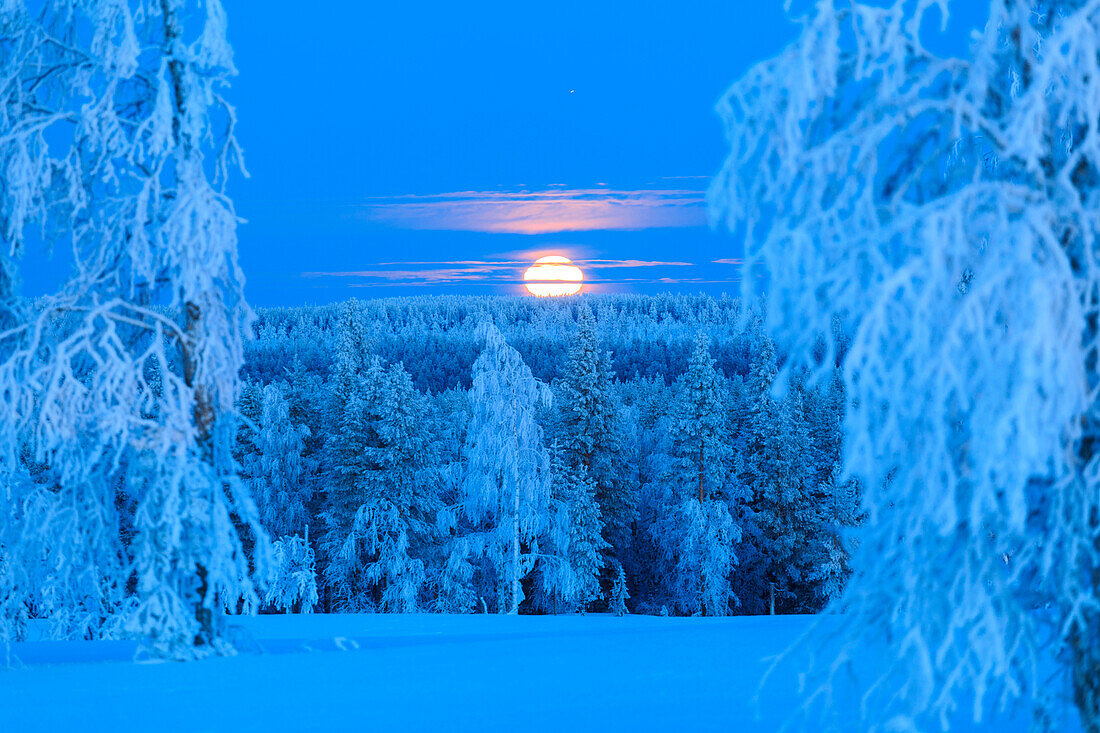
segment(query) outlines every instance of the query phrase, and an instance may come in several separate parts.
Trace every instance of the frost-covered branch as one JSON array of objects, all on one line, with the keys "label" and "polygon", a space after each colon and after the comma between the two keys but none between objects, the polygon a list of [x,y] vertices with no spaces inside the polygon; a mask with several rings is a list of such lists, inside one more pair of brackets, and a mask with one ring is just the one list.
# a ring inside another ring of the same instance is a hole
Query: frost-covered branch
[{"label": "frost-covered branch", "polygon": [[[266,578],[270,552],[251,497],[236,478],[231,449],[243,338],[253,317],[243,298],[243,280],[236,258],[236,217],[225,193],[210,186],[240,166],[240,152],[232,134],[234,113],[221,94],[234,71],[220,2],[86,0],[82,2],[28,4],[19,0],[0,9],[0,235],[0,424],[0,467],[13,510],[0,518],[0,551],[29,573],[56,572],[69,563],[85,562],[105,578],[135,577],[137,587],[129,597],[116,596],[96,613],[108,621],[94,633],[130,633],[149,639],[160,653],[185,656],[221,647],[217,617],[225,609],[258,604],[256,578]],[[32,226],[50,246],[69,244],[74,273],[59,291],[30,304],[18,294],[18,259]],[[42,506],[34,526],[42,539],[60,531],[50,502],[103,514],[103,522],[89,522],[77,532],[99,555],[49,556],[50,568],[31,561],[34,544],[15,530],[28,521],[20,507]],[[42,614],[61,613],[67,607],[33,595],[39,583],[18,582],[0,613],[0,635],[10,637],[31,604]],[[117,507],[132,505],[132,529],[123,537]],[[35,505],[22,500],[32,494],[42,499]]]},{"label": "frost-covered branch", "polygon": [[[757,290],[766,275],[770,319],[798,364],[812,362],[817,333],[831,334],[819,374],[827,373],[840,351],[830,321],[839,315],[853,337],[843,365],[848,395],[846,468],[866,486],[856,573],[842,604],[853,611],[852,629],[888,633],[898,665],[919,671],[868,692],[892,715],[926,717],[942,723],[974,692],[975,715],[988,695],[1005,704],[1022,696],[1042,702],[1041,664],[1051,633],[1074,674],[1078,708],[1089,727],[1100,725],[1100,619],[1093,606],[1100,593],[1100,483],[1096,482],[1098,306],[1097,232],[1100,226],[1100,7],[1095,1],[992,1],[988,23],[965,60],[938,58],[920,44],[921,28],[933,6],[946,12],[949,2],[835,3],[823,0],[804,18],[801,38],[778,57],[754,68],[730,89],[719,108],[727,122],[732,152],[711,191],[713,210],[745,239],[746,290]],[[1035,608],[1056,608],[1053,628]],[[957,569],[951,583],[942,581],[943,567]]]}]

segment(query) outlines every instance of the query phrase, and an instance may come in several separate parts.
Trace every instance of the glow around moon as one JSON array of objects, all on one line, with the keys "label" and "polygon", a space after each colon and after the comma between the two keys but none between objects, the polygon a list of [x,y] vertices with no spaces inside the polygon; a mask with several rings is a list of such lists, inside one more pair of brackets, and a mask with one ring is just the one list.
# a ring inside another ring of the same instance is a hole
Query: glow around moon
[{"label": "glow around moon", "polygon": [[577,266],[573,265],[569,259],[562,256],[554,255],[540,258],[524,272],[523,278],[526,288],[531,294],[542,297],[572,295],[580,292],[582,287],[583,273]]}]

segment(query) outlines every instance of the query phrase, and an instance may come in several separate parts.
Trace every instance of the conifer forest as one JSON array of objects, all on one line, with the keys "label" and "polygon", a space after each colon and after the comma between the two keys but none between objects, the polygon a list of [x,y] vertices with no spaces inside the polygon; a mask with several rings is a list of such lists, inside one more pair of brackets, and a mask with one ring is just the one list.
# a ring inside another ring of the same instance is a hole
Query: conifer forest
[{"label": "conifer forest", "polygon": [[0,733],[50,731],[625,731],[1100,733],[1100,0],[722,0],[388,2],[381,0],[0,0]]},{"label": "conifer forest", "polygon": [[624,604],[631,612],[686,616],[815,612],[840,592],[848,569],[843,529],[859,523],[859,482],[841,478],[840,454],[843,384],[838,375],[817,385],[800,375],[783,395],[773,391],[780,360],[758,314],[744,317],[740,300],[703,297],[611,297],[542,302],[523,299],[431,298],[348,302],[328,307],[261,310],[254,340],[247,342],[236,454],[268,535],[275,541],[278,580],[265,602],[284,608],[334,611],[552,613],[608,609],[619,574],[631,597]]}]

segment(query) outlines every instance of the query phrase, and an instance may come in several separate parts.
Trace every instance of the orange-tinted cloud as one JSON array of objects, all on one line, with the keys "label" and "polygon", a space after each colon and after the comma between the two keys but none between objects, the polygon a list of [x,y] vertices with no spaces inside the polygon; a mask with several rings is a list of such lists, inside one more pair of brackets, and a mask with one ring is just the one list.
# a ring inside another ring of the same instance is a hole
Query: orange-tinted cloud
[{"label": "orange-tinted cloud", "polygon": [[546,190],[510,192],[474,191],[378,199],[362,205],[362,214],[370,221],[399,228],[499,233],[542,234],[571,231],[602,230],[629,230],[707,226],[707,216],[703,191],[680,189],[637,190],[575,189],[553,187]]},{"label": "orange-tinted cloud", "polygon": [[[532,260],[473,260],[382,262],[372,263],[365,269],[344,271],[304,272],[302,276],[310,278],[351,278],[364,281],[351,287],[364,287],[372,285],[427,285],[465,283],[488,281],[498,284],[522,282],[522,272],[531,265]],[[572,261],[584,271],[586,282],[626,282],[621,278],[600,278],[593,271],[607,269],[620,269],[680,267],[692,267],[694,263],[678,261],[619,259],[586,259],[578,258]]]},{"label": "orange-tinted cloud", "polygon": [[[352,288],[394,287],[435,287],[451,285],[502,287],[523,286],[523,273],[535,259],[530,253],[511,252],[499,254],[500,259],[387,261],[367,263],[358,270],[303,272],[302,276],[310,278],[339,278],[352,281],[345,284]],[[584,288],[602,292],[624,286],[663,284],[703,285],[738,282],[739,277],[719,278],[700,276],[697,268],[700,262],[573,257],[571,262],[584,272]]]}]

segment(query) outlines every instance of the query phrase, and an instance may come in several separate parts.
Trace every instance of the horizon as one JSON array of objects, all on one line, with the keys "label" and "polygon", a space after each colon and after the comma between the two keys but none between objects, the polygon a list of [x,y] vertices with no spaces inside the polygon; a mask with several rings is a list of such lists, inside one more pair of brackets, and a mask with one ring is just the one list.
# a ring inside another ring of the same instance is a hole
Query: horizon
[{"label": "horizon", "polygon": [[[747,8],[695,0],[671,8],[650,1],[623,15],[609,4],[560,3],[551,8],[518,8],[496,1],[458,9],[445,4],[332,7],[302,15],[286,0],[234,7],[226,26],[237,70],[227,96],[238,113],[237,135],[250,177],[230,176],[229,192],[242,223],[237,234],[247,300],[254,306],[316,305],[358,298],[440,294],[523,295],[522,274],[541,255],[565,255],[583,268],[586,292],[739,293],[741,242],[707,220],[705,189],[725,158],[727,145],[715,106],[731,82],[796,39],[798,30],[777,1]],[[69,271],[69,253],[29,251],[24,266],[24,292],[31,296],[53,291]],[[928,41],[962,49],[967,31],[982,22],[973,9],[958,7],[945,34],[930,28]],[[296,54],[272,39],[292,40]]]},{"label": "horizon", "polygon": [[1100,322],[1100,53],[1100,0],[806,0],[519,4],[227,3],[223,0],[13,0],[0,6],[0,474],[0,690],[0,730],[327,730],[353,726],[414,731],[575,729],[607,731],[832,729],[1100,733]]}]

